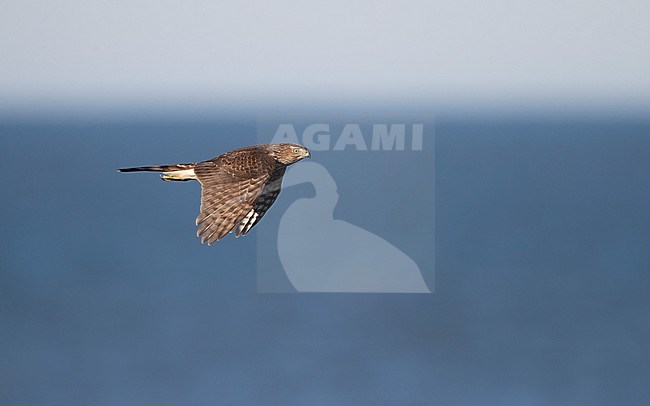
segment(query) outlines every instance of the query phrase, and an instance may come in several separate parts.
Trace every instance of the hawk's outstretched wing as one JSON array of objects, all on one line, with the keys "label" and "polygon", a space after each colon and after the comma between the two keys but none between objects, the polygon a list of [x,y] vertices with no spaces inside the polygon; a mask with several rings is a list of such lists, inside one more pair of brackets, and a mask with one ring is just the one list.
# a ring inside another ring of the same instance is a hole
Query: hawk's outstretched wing
[{"label": "hawk's outstretched wing", "polygon": [[246,235],[254,225],[258,223],[280,194],[282,181],[286,169],[285,167],[281,167],[273,173],[271,177],[264,187],[252,208],[237,226],[235,232],[235,236]]},{"label": "hawk's outstretched wing", "polygon": [[[201,206],[200,213],[196,220],[198,228],[197,236],[201,237],[201,242],[211,244],[225,236],[237,225],[243,223],[246,218],[244,228],[235,230],[238,236],[246,227],[246,232],[260,219],[260,214],[254,221],[252,212],[258,205],[260,196],[264,195],[265,187],[272,178],[276,178],[276,161],[266,154],[251,148],[233,151],[214,159],[196,164],[194,170],[197,178],[202,185]],[[284,167],[278,171],[284,173]]]}]

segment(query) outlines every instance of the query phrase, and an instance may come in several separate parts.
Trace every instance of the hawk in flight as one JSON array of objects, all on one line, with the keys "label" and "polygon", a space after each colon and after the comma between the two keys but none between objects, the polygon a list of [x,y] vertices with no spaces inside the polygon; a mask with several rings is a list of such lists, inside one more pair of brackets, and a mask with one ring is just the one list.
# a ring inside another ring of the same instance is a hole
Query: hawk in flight
[{"label": "hawk in flight", "polygon": [[207,161],[194,163],[170,165],[123,168],[118,172],[162,172],[161,176],[164,181],[179,181],[198,180],[202,188],[200,213],[196,220],[197,236],[201,238],[201,242],[210,245],[219,240],[229,233],[234,231],[236,237],[247,234],[254,225],[258,223],[276,199],[281,190],[281,184],[286,167],[303,159],[311,157],[310,152],[303,146],[296,144],[264,144],[232,150]]}]

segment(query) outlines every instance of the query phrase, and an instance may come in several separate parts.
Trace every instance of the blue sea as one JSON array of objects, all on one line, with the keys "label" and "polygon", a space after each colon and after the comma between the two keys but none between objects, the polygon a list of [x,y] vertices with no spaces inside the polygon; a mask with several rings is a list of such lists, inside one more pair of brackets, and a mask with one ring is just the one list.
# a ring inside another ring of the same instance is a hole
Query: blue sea
[{"label": "blue sea", "polygon": [[[163,183],[154,176],[117,174],[116,169],[124,166],[198,161],[256,141],[255,113],[209,120],[160,119],[24,120],[0,123],[0,405],[84,405],[345,404],[642,405],[649,400],[650,282],[650,120],[577,117],[435,117],[435,205],[410,204],[403,216],[435,211],[435,245],[427,237],[433,230],[411,229],[412,245],[423,244],[436,255],[433,294],[257,294],[256,231],[244,238],[228,238],[209,248],[194,236],[200,189],[197,183]],[[367,194],[340,192],[340,203],[352,207],[368,206]],[[353,164],[341,160],[337,169],[354,177]],[[372,226],[372,215],[359,220]]]}]

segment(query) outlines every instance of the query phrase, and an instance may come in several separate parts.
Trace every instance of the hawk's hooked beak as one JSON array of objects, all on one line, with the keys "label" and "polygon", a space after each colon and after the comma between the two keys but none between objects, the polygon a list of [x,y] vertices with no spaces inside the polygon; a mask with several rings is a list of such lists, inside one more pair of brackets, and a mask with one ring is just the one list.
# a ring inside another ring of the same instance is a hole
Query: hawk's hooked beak
[{"label": "hawk's hooked beak", "polygon": [[311,154],[309,150],[307,150],[306,158],[311,158]]}]

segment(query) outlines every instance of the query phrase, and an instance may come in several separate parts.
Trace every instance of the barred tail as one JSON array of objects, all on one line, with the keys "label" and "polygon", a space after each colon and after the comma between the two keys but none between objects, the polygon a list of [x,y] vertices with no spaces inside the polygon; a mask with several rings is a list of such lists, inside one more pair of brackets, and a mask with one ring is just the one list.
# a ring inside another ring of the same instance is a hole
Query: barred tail
[{"label": "barred tail", "polygon": [[161,175],[162,179],[166,181],[185,181],[193,179],[196,179],[194,168],[195,164],[190,164],[163,165],[157,166],[148,166],[138,167],[122,168],[117,171],[122,172],[163,172]]}]

